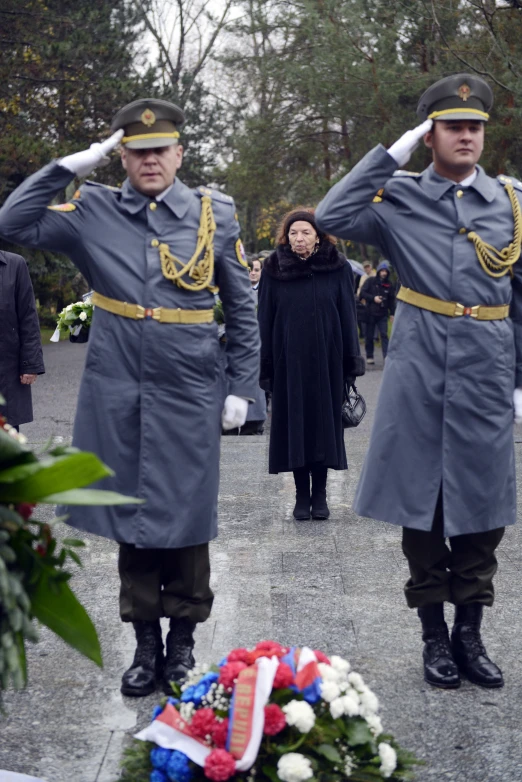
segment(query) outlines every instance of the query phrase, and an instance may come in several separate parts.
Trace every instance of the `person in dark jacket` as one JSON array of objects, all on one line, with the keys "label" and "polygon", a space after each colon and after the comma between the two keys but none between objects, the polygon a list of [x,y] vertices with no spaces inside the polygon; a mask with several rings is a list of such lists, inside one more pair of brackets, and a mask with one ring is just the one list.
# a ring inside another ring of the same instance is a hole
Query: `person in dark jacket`
[{"label": "person in dark jacket", "polygon": [[365,344],[366,354],[366,362],[374,365],[374,333],[376,329],[380,335],[383,359],[386,359],[388,347],[388,315],[392,321],[395,310],[395,289],[390,277],[390,267],[388,261],[382,261],[377,268],[377,276],[369,277],[361,289],[360,299],[367,302],[367,323]]},{"label": "person in dark jacket", "polygon": [[11,425],[17,427],[33,420],[33,413],[31,387],[38,375],[45,372],[42,350],[39,324],[33,289],[25,259],[20,255],[0,251],[0,394],[7,404],[0,406],[0,413],[5,416]]},{"label": "person in dark jacket", "polygon": [[[364,362],[360,355],[356,318],[353,273],[349,263],[336,249],[335,239],[319,231],[316,225],[313,210],[300,208],[290,212],[284,217],[277,239],[277,248],[264,263],[260,284],[258,315],[262,342],[260,381],[261,387],[272,392],[272,416],[269,455],[269,473],[293,471],[296,487],[295,519],[301,520],[314,519],[328,519],[329,511],[326,499],[327,468],[342,470],[347,468],[341,416],[344,383],[364,373]],[[313,480],[310,494],[310,474]]]}]

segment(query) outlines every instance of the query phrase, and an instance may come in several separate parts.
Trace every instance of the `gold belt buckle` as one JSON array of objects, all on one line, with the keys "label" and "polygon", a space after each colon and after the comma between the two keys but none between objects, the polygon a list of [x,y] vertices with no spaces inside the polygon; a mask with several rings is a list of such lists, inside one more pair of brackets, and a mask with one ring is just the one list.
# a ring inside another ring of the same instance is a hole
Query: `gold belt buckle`
[{"label": "gold belt buckle", "polygon": [[454,317],[469,316],[467,317],[477,318],[479,313],[479,305],[475,305],[471,307],[464,306],[463,304],[457,302],[455,305],[455,310]]},{"label": "gold belt buckle", "polygon": [[126,313],[127,308],[128,306],[132,307],[134,309],[135,307],[135,315],[136,319],[141,319],[145,318],[145,308],[138,304],[136,305],[130,305],[126,302],[124,302],[124,312]]}]

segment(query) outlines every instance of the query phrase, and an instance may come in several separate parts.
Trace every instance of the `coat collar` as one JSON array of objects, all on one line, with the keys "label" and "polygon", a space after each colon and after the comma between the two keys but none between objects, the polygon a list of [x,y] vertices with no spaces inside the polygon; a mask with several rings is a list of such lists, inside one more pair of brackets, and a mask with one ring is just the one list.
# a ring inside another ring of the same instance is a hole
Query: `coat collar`
[{"label": "coat collar", "polygon": [[[181,218],[185,215],[188,209],[191,197],[193,196],[192,191],[180,180],[176,178],[170,190],[162,200],[162,203],[166,204],[176,217]],[[153,199],[146,195],[136,190],[130,183],[129,179],[125,179],[122,188],[121,205],[131,214],[135,214],[148,206]]]},{"label": "coat collar", "polygon": [[6,255],[3,251],[0,251],[0,263],[7,264],[7,260]]},{"label": "coat collar", "polygon": [[[420,182],[422,188],[426,194],[434,200],[440,200],[448,190],[459,185],[437,174],[432,163],[422,174]],[[488,177],[483,168],[477,165],[477,176],[473,182],[469,187],[475,189],[477,193],[489,203],[495,198],[495,181]]]}]

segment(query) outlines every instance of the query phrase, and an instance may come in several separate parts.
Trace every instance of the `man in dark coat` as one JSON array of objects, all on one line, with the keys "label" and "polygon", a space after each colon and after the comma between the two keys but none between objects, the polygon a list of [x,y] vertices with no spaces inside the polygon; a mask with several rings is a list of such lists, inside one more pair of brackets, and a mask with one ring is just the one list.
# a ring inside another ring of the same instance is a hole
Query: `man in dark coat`
[{"label": "man in dark coat", "polygon": [[[399,302],[371,439],[353,505],[358,514],[403,526],[403,548],[411,573],[404,592],[409,606],[417,609],[423,627],[425,680],[442,688],[459,687],[461,673],[485,688],[503,686],[501,670],[488,658],[480,634],[483,607],[494,604],[493,578],[497,568],[495,552],[507,525],[515,524],[517,503],[513,435],[513,404],[518,418],[522,381],[522,267],[520,259],[522,234],[521,183],[504,176],[490,178],[479,165],[493,94],[486,81],[472,74],[457,74],[434,83],[421,98],[416,112],[422,124],[402,136],[389,150],[378,144],[328,194],[316,210],[319,227],[353,241],[374,243],[398,271],[402,286],[396,296]],[[433,154],[433,163],[420,174],[396,169],[405,164],[421,138]],[[444,615],[444,602],[456,604],[455,621],[450,642]]]},{"label": "man in dark coat", "polygon": [[377,266],[377,275],[368,277],[361,290],[360,299],[366,301],[367,309],[367,327],[365,339],[366,357],[366,364],[374,364],[374,337],[376,329],[380,335],[383,359],[386,359],[388,347],[388,319],[393,320],[395,309],[395,292],[393,284],[390,278],[390,267],[388,261],[383,261]]},{"label": "man in dark coat", "polygon": [[[272,392],[272,414],[269,453],[269,473],[293,471],[296,485],[296,504],[293,516],[298,520],[327,518],[329,514],[326,498],[327,469],[345,470],[347,466],[341,415],[344,383],[364,371],[364,361],[360,358],[352,269],[346,259],[335,247],[334,240],[316,229],[312,210],[295,210],[286,216],[278,238],[278,248],[264,263],[260,286],[258,314],[262,342],[260,382],[263,388]],[[310,494],[310,474],[313,488]]]},{"label": "man in dark coat", "polygon": [[0,409],[10,425],[17,427],[33,420],[33,413],[31,387],[38,375],[45,373],[43,358],[39,323],[31,280],[25,259],[20,255],[0,251],[0,394],[6,402]]},{"label": "man in dark coat", "polygon": [[[133,662],[122,678],[122,693],[139,697],[151,693],[161,679],[166,692],[172,691],[169,682],[184,677],[193,663],[194,627],[208,618],[214,598],[210,587],[209,541],[217,536],[220,430],[242,426],[257,388],[259,338],[254,306],[232,198],[204,187],[191,190],[177,177],[184,151],[178,140],[184,113],[171,102],[145,98],[120,109],[112,123],[113,137],[86,150],[53,162],[29,178],[9,198],[0,211],[0,233],[25,244],[68,253],[92,287],[95,308],[72,442],[84,450],[94,451],[116,473],[101,486],[144,500],[143,504],[69,509],[68,524],[119,542],[120,618],[133,623],[138,644]],[[122,140],[121,159],[128,176],[120,189],[86,181],[68,204],[49,204],[76,176],[85,177]],[[227,397],[222,393],[221,358],[213,307],[218,286],[227,318]],[[164,660],[160,617],[171,619]]]}]

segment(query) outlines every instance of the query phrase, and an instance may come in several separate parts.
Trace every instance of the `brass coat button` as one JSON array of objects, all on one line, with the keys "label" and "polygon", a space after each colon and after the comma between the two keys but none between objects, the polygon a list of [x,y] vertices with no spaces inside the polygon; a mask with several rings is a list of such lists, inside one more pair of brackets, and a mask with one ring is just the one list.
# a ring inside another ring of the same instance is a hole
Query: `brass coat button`
[{"label": "brass coat button", "polygon": [[461,234],[465,234],[467,231],[467,229],[463,227],[462,226],[459,230],[460,235]]},{"label": "brass coat button", "polygon": [[153,239],[151,242],[151,246],[153,247],[157,247],[159,246],[159,242],[158,239]]},{"label": "brass coat button", "polygon": [[462,197],[464,193],[463,194],[463,190],[459,190],[456,192],[456,196],[459,198],[461,198]]},{"label": "brass coat button", "polygon": [[155,202],[151,202],[149,208],[153,211],[157,209],[157,203]]}]

